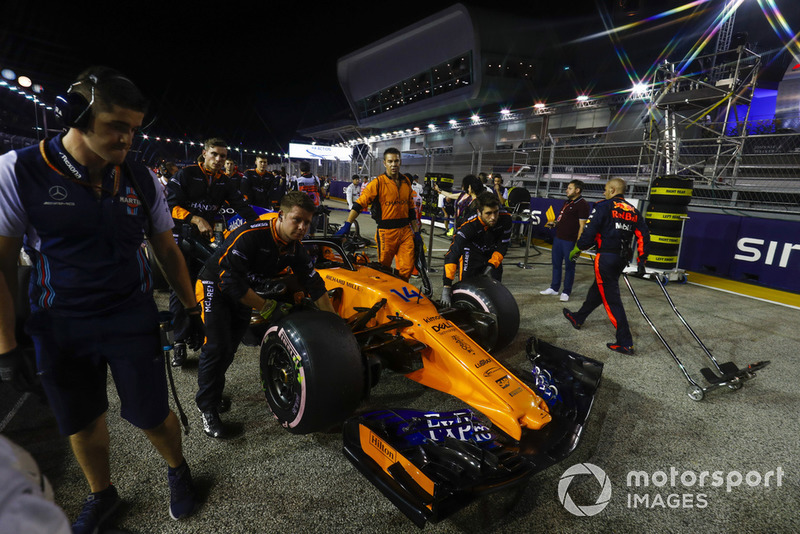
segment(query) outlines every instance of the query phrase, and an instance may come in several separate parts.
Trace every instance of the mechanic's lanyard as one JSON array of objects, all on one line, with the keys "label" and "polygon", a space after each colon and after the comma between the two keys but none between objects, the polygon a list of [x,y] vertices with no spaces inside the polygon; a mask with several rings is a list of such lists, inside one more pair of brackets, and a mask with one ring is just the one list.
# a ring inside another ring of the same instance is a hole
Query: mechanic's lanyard
[{"label": "mechanic's lanyard", "polygon": [[580,199],[582,197],[579,197],[573,200],[567,199],[567,200],[562,207],[562,208],[556,220],[557,224],[561,219],[566,209],[572,204]]},{"label": "mechanic's lanyard", "polygon": [[[40,151],[45,161],[50,168],[71,182],[91,189],[102,198],[102,193],[105,193],[112,198],[116,196],[120,186],[121,166],[114,166],[110,172],[105,170],[101,185],[92,184],[81,170],[82,166],[75,161],[69,154],[60,148],[60,143],[50,143],[50,149],[55,150],[57,159],[61,161],[62,165],[57,165],[49,160],[45,147],[45,143],[50,140],[42,140],[40,143]],[[113,189],[104,188],[102,184],[108,181],[107,178],[113,179]]]}]

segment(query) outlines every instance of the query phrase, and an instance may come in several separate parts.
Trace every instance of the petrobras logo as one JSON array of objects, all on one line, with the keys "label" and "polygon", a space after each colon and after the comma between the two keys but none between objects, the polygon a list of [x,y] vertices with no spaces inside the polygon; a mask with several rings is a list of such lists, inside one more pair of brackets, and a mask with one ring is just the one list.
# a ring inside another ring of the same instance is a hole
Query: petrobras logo
[{"label": "petrobras logo", "polygon": [[783,243],[776,241],[768,241],[758,238],[745,237],[737,240],[737,249],[739,253],[735,254],[734,259],[749,262],[758,262],[763,261],[765,265],[771,266],[774,265],[781,268],[788,268],[793,251],[800,251],[800,243],[791,243],[787,242]]}]

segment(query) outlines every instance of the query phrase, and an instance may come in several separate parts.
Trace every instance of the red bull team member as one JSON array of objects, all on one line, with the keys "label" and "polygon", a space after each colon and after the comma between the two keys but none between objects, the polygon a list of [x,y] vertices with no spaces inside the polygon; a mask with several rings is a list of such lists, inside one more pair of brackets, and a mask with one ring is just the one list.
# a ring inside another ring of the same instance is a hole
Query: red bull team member
[{"label": "red bull team member", "polygon": [[400,173],[401,155],[397,148],[387,148],[384,153],[385,173],[368,183],[349,214],[346,221],[336,235],[346,235],[350,230],[351,225],[365,207],[369,206],[378,227],[376,235],[379,263],[390,268],[394,259],[401,278],[408,281],[414,269],[415,241],[421,240],[419,235],[420,227],[417,223],[411,184],[411,179]]},{"label": "red bull team member", "polygon": [[[254,221],[258,216],[222,170],[228,154],[227,143],[218,137],[205,140],[201,163],[185,167],[178,172],[167,184],[167,201],[176,225],[176,239],[182,239],[182,230],[187,224],[192,233],[197,233],[209,241],[212,236],[214,223],[225,202],[247,221]],[[176,295],[173,291],[170,295],[170,310],[173,314],[175,329],[175,343],[173,353],[172,365],[176,367],[183,365],[187,355],[185,342],[188,322]],[[185,257],[186,262],[193,285],[201,265],[195,258]]]},{"label": "red bull team member", "polygon": [[460,226],[456,232],[444,260],[445,266],[443,281],[442,305],[451,306],[452,284],[460,266],[460,279],[463,280],[483,274],[488,274],[498,281],[502,280],[502,262],[509,246],[512,227],[511,214],[500,210],[500,200],[492,192],[483,192],[476,197],[477,213]]},{"label": "red bull team member", "polygon": [[584,230],[570,254],[570,259],[575,261],[582,251],[596,245],[597,251],[594,261],[595,280],[588,292],[586,299],[579,310],[574,313],[564,307],[563,314],[576,329],[580,329],[585,320],[594,309],[603,304],[610,320],[616,329],[616,342],[606,344],[609,349],[625,354],[634,355],[634,349],[632,337],[619,292],[619,278],[632,256],[632,241],[635,236],[637,240],[637,257],[640,271],[644,270],[649,242],[649,232],[641,213],[622,198],[626,188],[624,180],[615,177],[607,182],[604,192],[605,200],[595,204]]},{"label": "red bull team member", "polygon": [[62,435],[68,435],[72,449],[92,492],[72,528],[74,533],[99,532],[121,503],[112,482],[109,455],[107,373],[110,369],[121,403],[121,416],[142,430],[169,465],[170,515],[174,520],[191,514],[196,506],[192,480],[182,450],[179,422],[168,406],[167,385],[159,333],[158,311],[152,295],[152,278],[142,244],[146,235],[182,305],[193,317],[185,339],[199,346],[203,339],[202,322],[183,259],[172,237],[172,223],[158,179],[142,165],[125,161],[136,131],[142,125],[147,103],[133,83],[116,71],[102,66],[85,70],[57,105],[68,131],[34,146],[0,155],[0,303],[0,368],[16,367],[22,353],[14,337],[12,295],[16,295],[17,262],[22,245],[34,264],[29,295],[31,314],[25,328],[34,340],[38,373]]},{"label": "red bull team member", "polygon": [[250,323],[251,310],[257,309],[268,319],[277,303],[261,297],[253,289],[272,279],[289,266],[311,298],[321,310],[334,312],[322,278],[314,269],[312,262],[300,240],[307,232],[315,211],[313,201],[303,192],[289,192],[282,200],[278,214],[269,214],[270,218],[240,226],[226,239],[224,243],[206,263],[200,273],[196,291],[203,302],[203,314],[206,325],[206,341],[200,354],[196,402],[201,414],[204,431],[209,437],[224,438],[230,435],[219,416],[220,406],[228,407],[222,396],[225,383],[225,374]]}]

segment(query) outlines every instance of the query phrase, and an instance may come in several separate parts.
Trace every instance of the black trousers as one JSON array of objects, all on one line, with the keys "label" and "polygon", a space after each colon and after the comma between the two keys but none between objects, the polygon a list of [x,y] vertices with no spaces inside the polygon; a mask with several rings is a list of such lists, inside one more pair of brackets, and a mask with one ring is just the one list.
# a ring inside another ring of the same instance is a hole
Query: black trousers
[{"label": "black trousers", "polygon": [[616,329],[616,343],[625,346],[633,346],[633,341],[626,314],[621,300],[619,286],[619,279],[628,262],[618,254],[610,253],[597,253],[594,260],[595,280],[589,290],[586,298],[581,308],[572,315],[578,323],[584,323],[587,317],[602,303],[611,322]]},{"label": "black trousers", "polygon": [[210,411],[219,405],[225,385],[225,373],[233,361],[237,349],[250,323],[251,309],[221,293],[215,283],[200,279],[197,283],[198,291],[202,285],[202,298],[203,320],[205,325],[206,341],[201,350],[198,367],[198,391],[196,395],[197,406],[202,411]]}]

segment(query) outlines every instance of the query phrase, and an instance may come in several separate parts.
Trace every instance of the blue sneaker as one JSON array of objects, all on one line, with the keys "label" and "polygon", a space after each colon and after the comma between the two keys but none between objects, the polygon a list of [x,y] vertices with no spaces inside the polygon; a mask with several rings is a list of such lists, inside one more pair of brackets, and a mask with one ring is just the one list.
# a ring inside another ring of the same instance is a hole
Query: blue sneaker
[{"label": "blue sneaker", "polygon": [[170,504],[169,511],[170,517],[174,520],[178,520],[186,517],[192,514],[196,509],[195,491],[191,474],[187,463],[185,459],[181,466],[174,468],[168,468],[168,477],[170,493]]},{"label": "blue sneaker", "polygon": [[81,511],[74,523],[72,525],[72,530],[73,534],[97,534],[117,509],[121,503],[117,491],[113,485],[100,492],[90,493],[85,500]]}]

